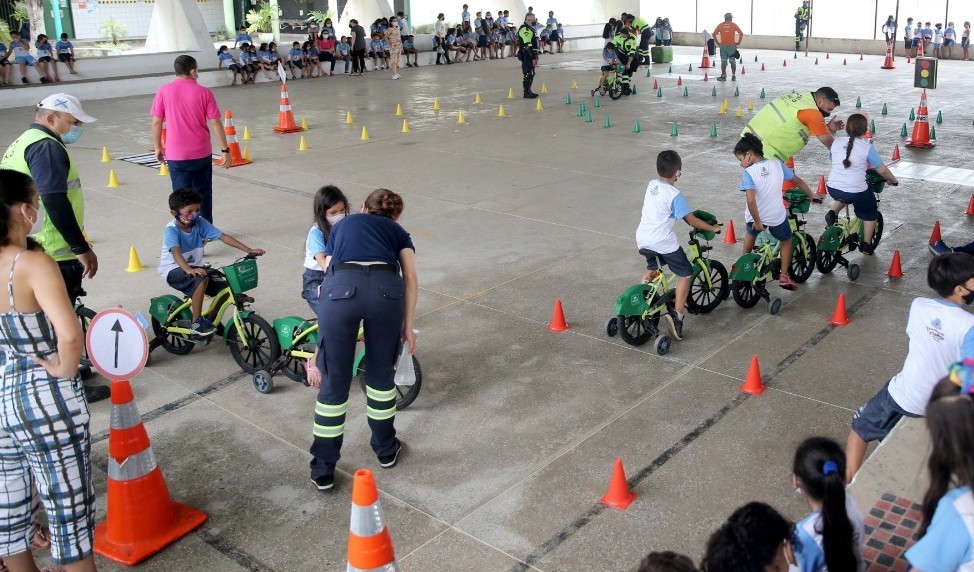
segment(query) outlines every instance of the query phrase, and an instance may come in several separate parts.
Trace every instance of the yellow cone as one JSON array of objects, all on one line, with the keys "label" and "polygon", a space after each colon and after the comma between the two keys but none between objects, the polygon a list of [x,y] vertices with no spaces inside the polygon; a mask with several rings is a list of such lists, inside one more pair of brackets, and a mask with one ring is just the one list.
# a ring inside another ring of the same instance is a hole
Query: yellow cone
[{"label": "yellow cone", "polygon": [[506,114],[503,105],[500,105],[498,113],[498,117],[506,117]]},{"label": "yellow cone", "polygon": [[115,188],[120,186],[120,185],[116,176],[113,169],[110,169],[108,185],[106,186],[109,188]]},{"label": "yellow cone", "polygon": [[136,250],[133,245],[130,249],[128,268],[127,267],[126,271],[132,273],[142,271],[145,267],[141,263]]},{"label": "yellow cone", "polygon": [[479,92],[475,94],[476,95],[474,103],[475,105],[479,105],[482,104],[481,96]]},{"label": "yellow cone", "polygon": [[718,112],[718,114],[722,115],[726,113],[726,110],[722,103],[719,107]]},{"label": "yellow cone", "polygon": [[571,85],[571,89],[576,90],[577,90],[577,84],[576,80],[573,80]]},{"label": "yellow cone", "polygon": [[456,122],[460,125],[462,125],[466,123],[464,116],[462,111],[460,111],[458,117],[458,121]]},{"label": "yellow cone", "polygon": [[249,151],[249,146],[244,146],[244,150],[243,151],[242,156],[245,161],[252,161],[252,158]]},{"label": "yellow cone", "polygon": [[725,110],[729,110],[729,102],[726,98],[723,102],[723,107],[724,105]]},{"label": "yellow cone", "polygon": [[536,106],[536,110],[538,111],[542,111],[543,109],[542,102],[540,98],[538,98],[537,101]]},{"label": "yellow cone", "polygon": [[365,126],[363,126],[360,139],[363,141],[367,141],[369,140],[369,136]]},{"label": "yellow cone", "polygon": [[507,98],[510,99],[514,99],[514,92],[512,88],[510,88],[509,91]]},{"label": "yellow cone", "polygon": [[302,135],[300,139],[298,150],[299,151],[305,151],[309,150],[308,146],[307,145],[305,137]]},{"label": "yellow cone", "polygon": [[170,175],[169,170],[167,165],[164,161],[160,166],[159,172],[159,176],[168,176]]},{"label": "yellow cone", "polygon": [[409,127],[408,126],[407,120],[404,119],[403,121],[401,133],[409,133],[410,131]]},{"label": "yellow cone", "polygon": [[739,106],[737,110],[736,115],[738,117],[743,117],[744,113],[743,112],[743,106]]},{"label": "yellow cone", "polygon": [[307,131],[308,130],[308,126],[306,120],[307,119],[302,118],[301,123],[301,128],[303,131]]},{"label": "yellow cone", "polygon": [[245,140],[251,140],[251,135],[249,131],[249,127],[245,126],[244,125],[244,129],[242,139]]},{"label": "yellow cone", "polygon": [[397,104],[397,106],[395,114],[397,116],[403,116],[403,110],[401,104]]},{"label": "yellow cone", "polygon": [[748,103],[747,108],[749,111],[753,111],[754,109],[754,107],[753,100],[749,100]]},{"label": "yellow cone", "polygon": [[346,114],[345,124],[353,124],[353,120],[352,115],[348,110]]},{"label": "yellow cone", "polygon": [[542,83],[541,89],[540,92],[542,94],[547,94],[548,92],[548,90],[545,83]]},{"label": "yellow cone", "polygon": [[106,163],[111,161],[112,159],[108,151],[107,147],[103,147],[103,151],[102,155],[101,162]]},{"label": "yellow cone", "polygon": [[437,98],[434,99],[433,110],[436,111],[441,109],[441,108]]}]

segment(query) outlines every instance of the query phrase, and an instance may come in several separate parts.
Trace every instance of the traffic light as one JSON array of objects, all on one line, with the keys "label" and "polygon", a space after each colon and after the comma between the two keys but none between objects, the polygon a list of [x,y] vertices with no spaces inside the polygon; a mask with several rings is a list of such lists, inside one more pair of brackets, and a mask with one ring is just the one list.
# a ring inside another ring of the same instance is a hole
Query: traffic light
[{"label": "traffic light", "polygon": [[919,57],[915,59],[915,64],[914,87],[926,89],[936,89],[938,60],[935,58]]}]

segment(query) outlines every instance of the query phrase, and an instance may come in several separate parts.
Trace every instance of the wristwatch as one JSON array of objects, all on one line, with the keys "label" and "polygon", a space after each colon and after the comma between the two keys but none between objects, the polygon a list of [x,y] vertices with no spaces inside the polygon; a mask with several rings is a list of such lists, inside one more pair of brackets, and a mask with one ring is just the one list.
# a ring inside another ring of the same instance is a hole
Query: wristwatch
[{"label": "wristwatch", "polygon": [[230,153],[230,149],[228,148],[224,148],[226,149],[221,149],[221,152],[224,153]]}]

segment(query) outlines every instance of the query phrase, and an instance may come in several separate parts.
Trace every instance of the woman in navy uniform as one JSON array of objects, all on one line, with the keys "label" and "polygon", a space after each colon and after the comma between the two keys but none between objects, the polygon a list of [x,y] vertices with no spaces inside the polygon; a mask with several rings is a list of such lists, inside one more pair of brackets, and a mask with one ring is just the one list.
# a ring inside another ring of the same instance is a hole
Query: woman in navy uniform
[{"label": "woman in navy uniform", "polygon": [[410,353],[414,353],[416,341],[413,326],[418,287],[415,265],[415,250],[409,234],[396,222],[404,208],[402,198],[391,190],[379,189],[369,194],[360,213],[346,217],[334,227],[326,245],[326,275],[322,284],[317,312],[320,329],[317,364],[323,377],[315,408],[311,468],[312,479],[319,490],[327,490],[333,487],[335,466],[340,457],[353,364],[360,323],[363,324],[366,348],[365,369],[368,373],[368,384],[366,389],[368,422],[372,430],[371,446],[383,468],[391,468],[396,465],[402,446],[395,433],[396,391],[394,380],[394,367],[402,344],[408,344]]}]

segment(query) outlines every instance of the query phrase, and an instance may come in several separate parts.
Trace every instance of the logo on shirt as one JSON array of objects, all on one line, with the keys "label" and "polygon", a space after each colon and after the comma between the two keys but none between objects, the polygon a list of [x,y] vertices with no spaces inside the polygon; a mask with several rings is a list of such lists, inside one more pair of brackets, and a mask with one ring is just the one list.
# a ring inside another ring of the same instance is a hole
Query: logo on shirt
[{"label": "logo on shirt", "polygon": [[759,176],[763,178],[766,178],[770,176],[770,173],[766,165],[761,166],[761,171]]},{"label": "logo on shirt", "polygon": [[657,196],[659,192],[659,186],[655,184],[654,184],[650,186],[649,191],[650,195],[655,196]]},{"label": "logo on shirt", "polygon": [[944,339],[943,326],[942,321],[938,318],[934,318],[931,322],[927,329],[928,334],[936,341],[943,341]]}]

